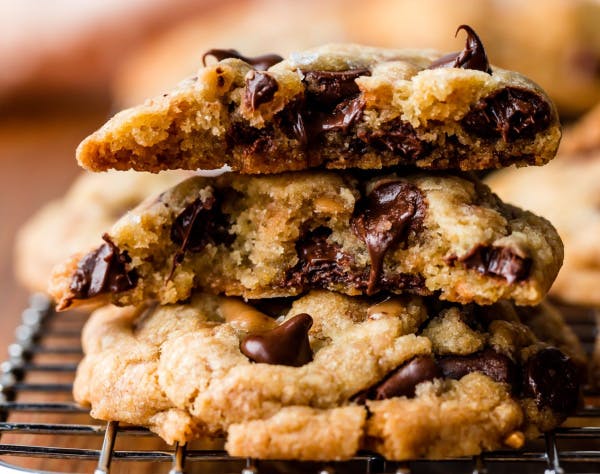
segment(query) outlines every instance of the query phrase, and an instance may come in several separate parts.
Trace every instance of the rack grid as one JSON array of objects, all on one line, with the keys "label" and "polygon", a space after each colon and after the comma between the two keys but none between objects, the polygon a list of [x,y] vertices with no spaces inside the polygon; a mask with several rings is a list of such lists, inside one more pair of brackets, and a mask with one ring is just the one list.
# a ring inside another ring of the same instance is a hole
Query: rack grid
[{"label": "rack grid", "polygon": [[[97,474],[140,472],[179,474],[195,472],[253,474],[292,472],[323,474],[360,473],[375,474],[460,473],[487,474],[507,472],[555,474],[569,472],[600,472],[600,395],[587,389],[585,393],[585,405],[559,429],[545,435],[519,451],[497,451],[470,458],[437,461],[387,462],[381,457],[372,453],[361,453],[350,461],[323,463],[259,461],[229,457],[220,445],[168,446],[146,428],[120,425],[114,421],[103,424],[89,417],[88,410],[76,404],[71,397],[72,382],[82,351],[80,344],[81,329],[87,317],[85,313],[72,312],[58,316],[53,311],[51,302],[45,295],[37,294],[31,297],[29,307],[23,311],[22,322],[16,330],[16,341],[8,347],[8,359],[0,365],[0,473],[35,472],[93,472]],[[575,329],[588,349],[593,345],[595,333],[594,317],[577,321]]]}]

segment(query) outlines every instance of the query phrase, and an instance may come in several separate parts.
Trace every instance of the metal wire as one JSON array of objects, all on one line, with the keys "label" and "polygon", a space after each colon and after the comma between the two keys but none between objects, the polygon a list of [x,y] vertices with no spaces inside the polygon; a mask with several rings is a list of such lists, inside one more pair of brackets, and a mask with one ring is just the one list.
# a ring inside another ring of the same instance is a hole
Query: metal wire
[{"label": "metal wire", "polygon": [[[0,444],[0,455],[7,456],[72,460],[98,460],[94,474],[109,474],[112,462],[154,462],[171,464],[163,472],[171,474],[190,473],[196,465],[222,463],[224,472],[237,472],[241,474],[258,474],[268,462],[232,458],[223,450],[195,450],[176,444],[172,450],[114,450],[117,437],[157,437],[146,428],[122,426],[112,420],[105,425],[70,423],[50,423],[19,421],[8,421],[10,414],[35,414],[44,413],[68,416],[86,414],[87,410],[71,401],[58,401],[56,395],[71,392],[71,383],[42,383],[24,382],[26,374],[38,373],[75,374],[76,362],[72,358],[82,354],[78,338],[86,315],[74,315],[55,317],[50,301],[43,295],[33,295],[28,308],[22,313],[22,322],[16,330],[16,342],[8,347],[8,360],[0,365],[0,434],[103,437],[102,449],[91,449],[20,444]],[[369,474],[393,473],[406,474],[421,472],[453,472],[480,474],[507,471],[495,469],[499,463],[518,464],[516,472],[535,472],[549,474],[564,474],[566,464],[576,463],[577,469],[586,466],[591,469],[583,472],[600,472],[600,425],[600,408],[588,405],[577,412],[575,417],[584,421],[588,426],[567,426],[546,434],[539,448],[534,447],[519,451],[496,451],[465,459],[432,462],[424,461],[392,463],[373,453],[360,453],[349,462],[321,463],[287,463],[303,466],[295,471],[319,474],[337,474],[345,472],[363,472]],[[578,331],[585,335],[586,342],[593,341],[595,328],[593,320],[587,323],[578,321]],[[47,402],[24,402],[17,400],[17,394],[28,392],[47,395]],[[33,359],[40,354],[48,354],[61,358],[71,358],[63,362],[38,363]],[[34,472],[0,460],[0,472]],[[559,441],[571,444],[575,449],[559,449]],[[61,338],[61,346],[47,344],[53,338]],[[66,329],[57,322],[66,320],[70,326]],[[582,449],[582,442],[592,443],[589,449]]]}]

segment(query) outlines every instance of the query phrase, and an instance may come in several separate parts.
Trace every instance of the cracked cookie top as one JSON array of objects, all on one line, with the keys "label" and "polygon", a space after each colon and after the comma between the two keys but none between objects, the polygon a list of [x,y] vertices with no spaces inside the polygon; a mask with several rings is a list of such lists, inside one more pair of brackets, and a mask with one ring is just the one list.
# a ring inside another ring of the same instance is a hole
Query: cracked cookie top
[{"label": "cracked cookie top", "polygon": [[[509,303],[503,302],[487,307],[460,306],[414,296],[366,298],[316,291],[295,300],[258,300],[245,303],[238,299],[195,294],[188,304],[137,308],[106,307],[93,314],[82,335],[86,355],[78,370],[74,388],[76,401],[91,406],[94,417],[148,426],[169,442],[185,442],[197,436],[228,435],[227,448],[234,455],[266,458],[335,459],[351,457],[360,448],[374,449],[390,459],[471,455],[486,449],[521,446],[526,438],[556,427],[575,407],[579,398],[577,369],[564,352],[538,340]],[[327,424],[329,430],[317,430]]]},{"label": "cracked cookie top", "polygon": [[543,164],[553,158],[560,138],[560,128],[555,108],[548,96],[535,84],[519,74],[490,65],[481,41],[470,27],[461,25],[467,37],[463,51],[445,55],[431,50],[390,50],[350,44],[334,44],[292,54],[285,59],[272,54],[249,59],[235,50],[210,50],[205,56],[207,65],[173,90],[142,105],[121,112],[81,143],[77,151],[79,163],[89,170],[128,169],[152,171],[175,168],[196,169],[216,169],[226,165],[242,174],[274,173],[318,167],[375,169],[396,165],[409,165],[427,169],[479,170],[510,165]]}]

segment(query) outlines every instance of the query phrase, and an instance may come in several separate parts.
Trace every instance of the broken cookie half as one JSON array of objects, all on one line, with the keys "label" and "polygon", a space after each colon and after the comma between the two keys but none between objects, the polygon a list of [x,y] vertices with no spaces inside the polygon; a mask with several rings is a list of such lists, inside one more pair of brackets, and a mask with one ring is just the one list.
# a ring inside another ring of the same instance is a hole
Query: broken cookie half
[{"label": "broken cookie half", "polygon": [[464,51],[445,55],[429,50],[392,50],[353,45],[329,45],[293,54],[285,59],[272,55],[249,59],[233,50],[212,50],[207,53],[218,61],[201,68],[196,76],[184,81],[176,88],[139,106],[120,112],[80,144],[76,155],[81,166],[93,171],[113,169],[157,172],[166,169],[217,169],[226,165],[242,174],[275,173],[319,167],[375,169],[396,165],[408,165],[426,169],[480,170],[511,165],[542,165],[554,157],[561,135],[556,109],[549,98],[536,84],[519,74],[490,65],[480,40],[468,26],[461,26],[468,36]]},{"label": "broken cookie half", "polygon": [[330,172],[316,171],[264,176],[247,176],[230,173],[215,178],[193,177],[152,198],[125,215],[105,234],[102,246],[77,255],[55,268],[50,290],[61,310],[84,301],[112,302],[123,306],[155,300],[163,304],[186,300],[195,289],[248,298],[266,298],[296,295],[311,289],[325,289],[351,295],[374,294],[384,292],[435,295],[442,299],[462,303],[490,304],[502,299],[511,299],[524,306],[539,303],[554,280],[562,262],[563,250],[559,236],[547,220],[501,202],[488,188],[473,177],[451,175]]}]

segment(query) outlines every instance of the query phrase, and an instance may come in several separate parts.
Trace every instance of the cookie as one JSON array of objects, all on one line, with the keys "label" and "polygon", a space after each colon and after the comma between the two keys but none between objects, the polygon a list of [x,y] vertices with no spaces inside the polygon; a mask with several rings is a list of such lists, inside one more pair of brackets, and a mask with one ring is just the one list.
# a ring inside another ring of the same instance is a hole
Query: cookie
[{"label": "cookie", "polygon": [[[487,46],[489,57],[501,67],[521,72],[542,86],[554,101],[562,115],[576,116],[600,102],[600,4],[594,0],[531,0],[527,1],[469,0],[458,2],[448,2],[444,0],[403,1],[389,0],[374,0],[369,3],[369,9],[345,7],[346,23],[355,41],[393,47],[407,46],[445,50],[456,47],[456,40],[446,33],[452,30],[460,23],[468,23],[476,29]],[[398,28],[398,21],[401,17],[403,26]]]},{"label": "cookie", "polygon": [[573,155],[577,156],[600,151],[600,103],[577,121],[566,129],[565,133],[561,142],[560,149],[560,155],[567,157]]},{"label": "cookie", "polygon": [[121,304],[140,304],[150,299],[169,304],[186,299],[194,288],[250,298],[260,298],[296,295],[314,287],[356,295],[389,291],[397,293],[436,294],[442,299],[464,303],[489,304],[506,297],[527,305],[539,303],[555,278],[562,261],[562,243],[550,223],[530,213],[504,204],[475,178],[425,174],[377,174],[370,175],[326,172],[299,172],[269,176],[248,176],[231,173],[212,179],[193,177],[144,203],[115,224],[104,237],[105,243],[88,253],[76,255],[55,269],[50,290],[62,310],[86,299]]},{"label": "cookie", "polygon": [[473,30],[463,25],[467,38],[465,50],[445,56],[432,51],[381,49],[349,44],[330,45],[292,54],[286,60],[274,54],[248,58],[233,50],[209,50],[204,57],[221,59],[199,70],[198,75],[181,83],[177,88],[140,106],[122,111],[79,145],[77,155],[79,163],[88,170],[125,169],[156,171],[173,168],[212,169],[226,165],[242,173],[275,173],[316,167],[377,169],[393,165],[409,165],[429,169],[453,169],[472,170],[498,167],[513,163],[520,165],[542,164],[553,158],[560,138],[560,128],[555,107],[545,93],[535,84],[519,74],[490,66],[482,44]]},{"label": "cookie", "polygon": [[348,8],[348,0],[331,0],[324,2],[317,0],[305,0],[301,2],[282,2],[278,0],[256,0],[249,2],[242,0],[230,0],[216,3],[198,13],[188,16],[185,21],[176,23],[168,30],[137,48],[114,73],[111,88],[112,98],[119,108],[129,107],[143,102],[146,98],[156,96],[170,89],[184,77],[192,76],[198,70],[199,60],[203,52],[218,45],[243,45],[245,54],[250,56],[259,55],[276,44],[279,55],[286,55],[292,52],[335,41],[352,41],[352,31],[346,31],[343,10]]},{"label": "cookie", "polygon": [[491,175],[485,181],[505,201],[527,208],[551,220],[565,244],[565,255],[564,264],[554,284],[550,290],[551,295],[565,302],[577,305],[596,306],[600,304],[600,294],[597,290],[600,279],[600,246],[597,239],[600,234],[600,215],[597,210],[600,199],[600,149],[580,155],[560,156],[557,160],[542,168],[517,170],[513,169],[502,170]]},{"label": "cookie", "polygon": [[20,230],[16,238],[15,257],[15,273],[20,283],[29,290],[36,292],[46,292],[52,268],[76,252],[101,244],[100,234],[128,210],[136,206],[148,196],[169,188],[191,174],[189,172],[173,171],[157,174],[128,172],[122,173],[112,171],[107,173],[97,174],[86,173],[77,178],[63,197],[49,203],[36,212]]},{"label": "cookie", "polygon": [[93,314],[82,333],[85,356],[78,369],[74,387],[75,400],[90,407],[93,417],[147,426],[169,442],[186,442],[196,437],[227,435],[226,449],[232,456],[305,460],[346,459],[365,447],[392,459],[432,458],[471,455],[503,447],[521,448],[525,439],[557,426],[578,404],[577,370],[568,357],[559,350],[539,341],[506,301],[487,307],[451,305],[435,300],[407,296],[370,299],[316,291],[276,308],[267,300],[246,303],[234,298],[195,294],[188,304],[137,308],[106,307]]}]

